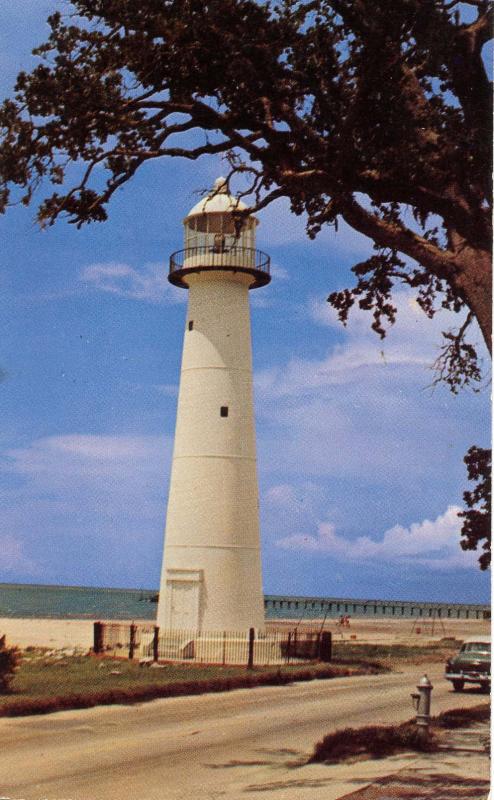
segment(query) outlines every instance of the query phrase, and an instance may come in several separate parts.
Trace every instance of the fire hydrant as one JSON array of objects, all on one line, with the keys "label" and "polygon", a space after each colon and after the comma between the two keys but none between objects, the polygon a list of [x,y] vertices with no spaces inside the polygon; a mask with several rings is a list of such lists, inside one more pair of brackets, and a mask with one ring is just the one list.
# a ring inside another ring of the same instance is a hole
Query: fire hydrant
[{"label": "fire hydrant", "polygon": [[431,695],[433,687],[426,673],[420,680],[417,686],[418,692],[411,693],[412,701],[417,712],[416,721],[419,733],[426,736],[428,732],[430,721]]}]

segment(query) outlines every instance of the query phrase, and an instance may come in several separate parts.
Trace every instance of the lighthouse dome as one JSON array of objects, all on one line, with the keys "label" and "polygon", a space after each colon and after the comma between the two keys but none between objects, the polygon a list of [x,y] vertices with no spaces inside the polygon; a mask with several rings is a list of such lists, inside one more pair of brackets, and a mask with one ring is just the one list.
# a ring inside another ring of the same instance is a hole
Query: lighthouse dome
[{"label": "lighthouse dome", "polygon": [[249,209],[244,203],[228,193],[227,181],[224,177],[220,177],[215,180],[213,187],[208,194],[197,203],[193,207],[188,213],[186,219],[188,219],[193,216],[215,213],[231,213],[237,211],[245,211]]}]

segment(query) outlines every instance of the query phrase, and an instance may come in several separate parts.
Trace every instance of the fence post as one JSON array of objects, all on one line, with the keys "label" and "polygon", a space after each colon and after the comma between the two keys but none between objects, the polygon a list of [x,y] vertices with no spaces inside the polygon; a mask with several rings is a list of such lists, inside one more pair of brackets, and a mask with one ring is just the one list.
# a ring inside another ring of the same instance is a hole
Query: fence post
[{"label": "fence post", "polygon": [[99,621],[95,621],[93,631],[93,652],[96,654],[100,654],[103,650],[103,623]]},{"label": "fence post", "polygon": [[288,665],[290,663],[291,651],[291,644],[292,632],[290,631],[288,632],[287,649],[287,661]]},{"label": "fence post", "polygon": [[137,627],[133,622],[130,626],[129,648],[129,652],[128,657],[131,661],[134,657],[136,642],[136,633]]},{"label": "fence post", "polygon": [[332,659],[332,633],[327,631],[321,633],[319,652],[319,656],[321,661],[326,662],[330,662]]},{"label": "fence post", "polygon": [[248,660],[247,669],[253,669],[254,665],[254,651],[255,631],[254,627],[249,629],[248,652]]},{"label": "fence post", "polygon": [[159,630],[160,630],[159,626],[154,626],[153,647],[153,661],[157,662],[159,657]]}]

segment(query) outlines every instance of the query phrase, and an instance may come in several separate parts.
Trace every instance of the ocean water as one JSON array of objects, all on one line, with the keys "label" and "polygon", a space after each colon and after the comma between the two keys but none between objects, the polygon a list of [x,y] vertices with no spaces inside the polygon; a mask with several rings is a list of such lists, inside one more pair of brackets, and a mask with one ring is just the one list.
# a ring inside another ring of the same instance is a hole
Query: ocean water
[{"label": "ocean water", "polygon": [[4,584],[0,585],[0,617],[34,618],[115,619],[155,619],[157,606],[151,599],[157,595],[155,590],[120,589],[16,584]]},{"label": "ocean water", "polygon": [[[0,617],[27,618],[155,620],[157,608],[155,590],[101,588],[0,583]],[[489,605],[480,604],[434,603],[414,601],[343,598],[297,597],[285,595],[265,595],[266,619],[334,619],[346,614],[356,617],[422,618],[482,618],[491,613]]]}]

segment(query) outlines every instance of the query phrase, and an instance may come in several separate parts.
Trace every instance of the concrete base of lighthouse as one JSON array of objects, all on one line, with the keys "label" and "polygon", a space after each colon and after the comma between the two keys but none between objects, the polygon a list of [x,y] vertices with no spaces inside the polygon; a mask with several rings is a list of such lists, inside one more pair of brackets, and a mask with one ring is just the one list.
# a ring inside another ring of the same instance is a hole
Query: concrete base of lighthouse
[{"label": "concrete base of lighthouse", "polygon": [[264,603],[262,590],[258,510],[258,496],[252,392],[252,371],[248,290],[253,278],[249,274],[215,270],[188,274],[189,299],[182,364],[173,462],[167,515],[164,558],[157,623],[161,628],[204,631],[238,631],[264,628]]}]

